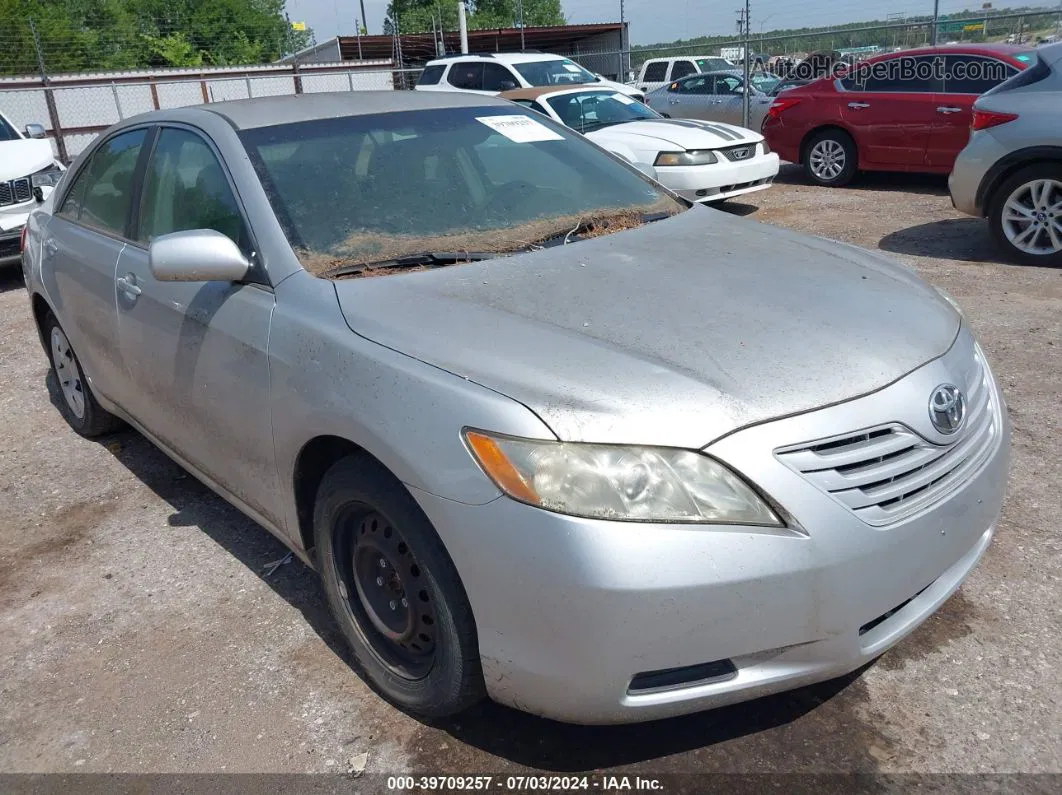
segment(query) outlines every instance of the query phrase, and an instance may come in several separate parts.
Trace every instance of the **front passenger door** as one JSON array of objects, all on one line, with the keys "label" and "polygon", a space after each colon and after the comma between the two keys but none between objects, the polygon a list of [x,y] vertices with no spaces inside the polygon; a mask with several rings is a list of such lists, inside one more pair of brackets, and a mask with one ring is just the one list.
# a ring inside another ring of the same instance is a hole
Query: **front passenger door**
[{"label": "front passenger door", "polygon": [[[282,529],[278,502],[278,479],[273,451],[267,343],[275,295],[257,266],[253,242],[231,183],[213,147],[199,133],[185,128],[163,127],[146,167],[135,237],[119,259],[118,329],[127,375],[122,403],[152,436],[266,520]],[[242,283],[157,281],[150,271],[148,246],[153,238],[170,232],[210,228],[231,237],[252,261],[252,271]]]}]

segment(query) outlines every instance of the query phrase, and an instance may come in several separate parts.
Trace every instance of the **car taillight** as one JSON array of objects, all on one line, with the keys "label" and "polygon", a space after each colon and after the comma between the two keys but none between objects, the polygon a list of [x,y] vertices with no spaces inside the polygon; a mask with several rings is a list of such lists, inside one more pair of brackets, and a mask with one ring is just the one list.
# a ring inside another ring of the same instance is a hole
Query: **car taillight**
[{"label": "car taillight", "polygon": [[972,130],[977,131],[990,128],[1014,121],[1018,118],[1017,114],[994,112],[975,109],[971,126]]},{"label": "car taillight", "polygon": [[801,100],[797,98],[776,98],[768,109],[767,117],[773,119],[777,119],[787,110],[799,104]]}]

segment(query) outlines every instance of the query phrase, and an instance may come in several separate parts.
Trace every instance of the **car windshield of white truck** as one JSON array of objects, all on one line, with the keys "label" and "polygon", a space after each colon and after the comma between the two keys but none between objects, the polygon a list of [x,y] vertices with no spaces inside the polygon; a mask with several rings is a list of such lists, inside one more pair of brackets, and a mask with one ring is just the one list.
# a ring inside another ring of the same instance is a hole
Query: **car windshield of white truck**
[{"label": "car windshield of white truck", "polygon": [[593,74],[577,64],[567,59],[552,59],[547,60],[512,64],[514,69],[532,86],[537,87],[568,84],[587,83],[595,82],[597,78]]},{"label": "car windshield of white truck", "polygon": [[545,100],[566,125],[583,133],[590,132],[626,122],[650,119],[660,119],[660,115],[642,103],[614,91],[600,90],[602,91],[583,91],[549,97]]},{"label": "car windshield of white truck", "polygon": [[680,212],[687,206],[589,142],[543,116],[495,105],[321,119],[242,131],[241,136],[294,251],[306,269],[320,276],[363,263],[434,264],[479,259],[606,234]]}]

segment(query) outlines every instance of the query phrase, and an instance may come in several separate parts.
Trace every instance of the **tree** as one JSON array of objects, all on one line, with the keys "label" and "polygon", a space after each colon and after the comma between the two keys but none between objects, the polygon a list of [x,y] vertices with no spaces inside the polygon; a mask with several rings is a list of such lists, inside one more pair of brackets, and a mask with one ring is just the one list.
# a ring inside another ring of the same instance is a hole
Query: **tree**
[{"label": "tree", "polygon": [[[459,26],[456,2],[451,0],[392,0],[387,9],[383,31],[386,35],[394,32],[396,11],[398,27],[402,33],[419,33],[433,31],[433,17],[437,28],[441,21],[443,30],[457,30]],[[509,28],[519,24],[519,0],[478,0],[468,3],[467,20],[468,29]],[[523,0],[523,20],[525,26],[554,26],[567,24],[559,0]]]},{"label": "tree", "polygon": [[308,45],[312,32],[291,30],[284,15],[284,0],[0,0],[0,20],[6,45],[0,53],[0,73],[17,74],[35,73],[38,68],[30,20],[37,29],[47,70],[51,73],[176,65],[185,66],[268,63]]}]

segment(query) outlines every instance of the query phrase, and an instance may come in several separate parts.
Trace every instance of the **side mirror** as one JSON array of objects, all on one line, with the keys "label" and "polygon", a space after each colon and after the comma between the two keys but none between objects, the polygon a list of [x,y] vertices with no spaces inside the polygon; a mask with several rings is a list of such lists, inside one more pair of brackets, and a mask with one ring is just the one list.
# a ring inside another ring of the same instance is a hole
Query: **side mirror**
[{"label": "side mirror", "polygon": [[505,91],[514,90],[518,87],[516,83],[512,81],[508,80],[504,80],[499,83],[499,87],[500,91]]},{"label": "side mirror", "polygon": [[42,139],[47,137],[47,132],[44,126],[38,123],[30,123],[26,125],[25,134],[28,138],[35,139]]},{"label": "side mirror", "polygon": [[154,277],[160,281],[239,281],[245,277],[250,267],[250,263],[234,242],[228,237],[214,230],[200,229],[162,235],[152,240],[149,249],[149,267]]}]

